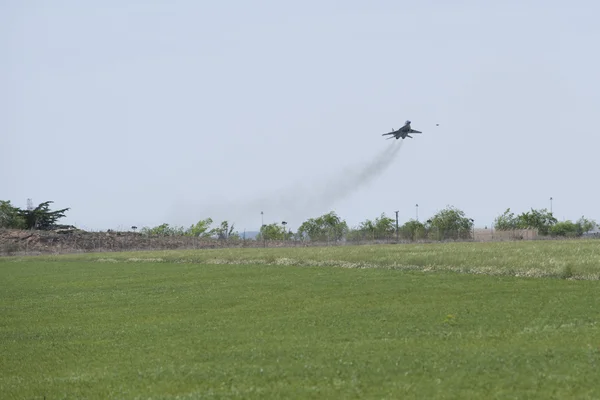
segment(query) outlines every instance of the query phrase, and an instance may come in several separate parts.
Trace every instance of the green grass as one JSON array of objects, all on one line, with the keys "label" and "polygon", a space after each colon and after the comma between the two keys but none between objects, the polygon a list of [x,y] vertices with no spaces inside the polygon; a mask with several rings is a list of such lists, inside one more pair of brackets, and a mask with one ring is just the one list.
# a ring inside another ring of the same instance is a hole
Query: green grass
[{"label": "green grass", "polygon": [[[594,278],[600,271],[600,241],[514,243],[380,246],[323,248],[220,250],[93,254],[26,258],[0,258],[0,392],[3,398],[51,399],[160,398],[516,398],[600,398],[600,286]],[[369,268],[337,268],[328,265]]]}]

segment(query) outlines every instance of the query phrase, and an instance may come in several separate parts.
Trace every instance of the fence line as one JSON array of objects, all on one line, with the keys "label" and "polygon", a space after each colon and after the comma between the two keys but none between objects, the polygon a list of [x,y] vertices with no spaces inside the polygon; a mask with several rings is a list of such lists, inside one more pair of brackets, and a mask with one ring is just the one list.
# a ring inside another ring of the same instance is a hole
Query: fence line
[{"label": "fence line", "polygon": [[99,232],[57,233],[50,231],[30,231],[0,230],[0,254],[33,253],[59,253],[129,251],[191,249],[246,248],[311,247],[355,245],[451,242],[477,241],[475,242],[561,239],[559,238],[539,235],[536,230],[523,230],[501,231],[490,229],[477,229],[467,232],[440,232],[434,229],[412,237],[399,233],[397,239],[395,234],[380,236],[369,234],[352,235],[341,240],[329,240],[315,241],[295,239],[283,240],[223,239],[209,239],[186,236],[149,236],[138,233],[126,232]]}]

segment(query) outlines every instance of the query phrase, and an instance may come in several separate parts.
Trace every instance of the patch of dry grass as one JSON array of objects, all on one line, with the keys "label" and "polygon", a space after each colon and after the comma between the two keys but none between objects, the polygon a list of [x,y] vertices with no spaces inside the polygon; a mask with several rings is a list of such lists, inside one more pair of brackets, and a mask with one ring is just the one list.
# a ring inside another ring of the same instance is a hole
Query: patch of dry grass
[{"label": "patch of dry grass", "polygon": [[[100,254],[82,254],[59,256],[43,256],[38,259],[70,261],[125,262],[131,263],[148,262],[193,263],[236,265],[256,264],[356,268],[381,268],[429,272],[450,271],[458,273],[524,277],[544,277],[583,280],[600,280],[600,240],[585,240],[541,241],[486,243],[479,242],[351,246],[292,248],[245,248],[198,250],[178,250]],[[15,262],[29,258],[9,258]]]}]

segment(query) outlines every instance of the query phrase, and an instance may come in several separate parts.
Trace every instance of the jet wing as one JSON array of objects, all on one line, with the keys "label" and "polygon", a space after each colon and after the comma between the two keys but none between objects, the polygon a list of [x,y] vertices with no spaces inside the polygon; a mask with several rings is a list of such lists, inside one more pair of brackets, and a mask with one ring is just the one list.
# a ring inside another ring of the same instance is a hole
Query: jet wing
[{"label": "jet wing", "polygon": [[415,129],[410,129],[409,133],[422,133],[421,131],[413,130]]}]

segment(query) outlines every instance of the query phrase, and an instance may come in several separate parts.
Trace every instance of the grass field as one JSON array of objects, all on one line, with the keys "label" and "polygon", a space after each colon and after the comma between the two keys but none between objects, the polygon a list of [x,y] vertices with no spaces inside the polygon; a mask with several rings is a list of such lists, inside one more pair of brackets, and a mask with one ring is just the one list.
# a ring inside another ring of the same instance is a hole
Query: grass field
[{"label": "grass field", "polygon": [[275,249],[249,249],[89,254],[0,259],[0,391],[2,399],[75,399],[314,398],[481,398],[600,399],[600,240],[505,243],[471,243]]}]

